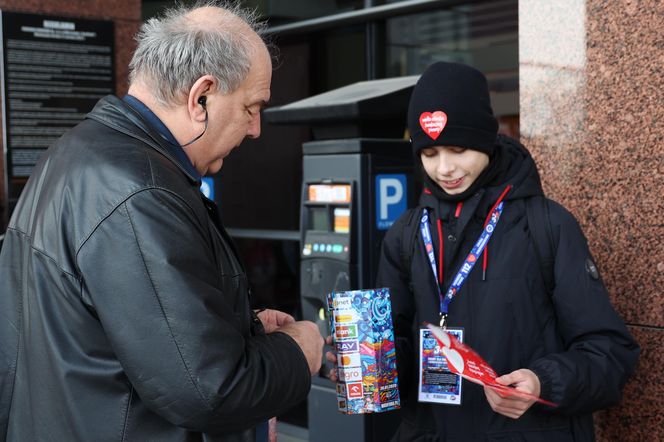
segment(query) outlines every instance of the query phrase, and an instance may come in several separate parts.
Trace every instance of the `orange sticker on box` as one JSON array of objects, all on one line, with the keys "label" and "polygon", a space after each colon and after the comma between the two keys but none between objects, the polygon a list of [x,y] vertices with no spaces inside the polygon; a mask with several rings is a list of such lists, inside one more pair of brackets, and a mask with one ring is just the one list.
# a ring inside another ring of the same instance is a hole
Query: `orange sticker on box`
[{"label": "orange sticker on box", "polygon": [[361,365],[361,359],[359,353],[352,353],[350,354],[342,354],[338,355],[340,364],[343,367],[356,367]]}]

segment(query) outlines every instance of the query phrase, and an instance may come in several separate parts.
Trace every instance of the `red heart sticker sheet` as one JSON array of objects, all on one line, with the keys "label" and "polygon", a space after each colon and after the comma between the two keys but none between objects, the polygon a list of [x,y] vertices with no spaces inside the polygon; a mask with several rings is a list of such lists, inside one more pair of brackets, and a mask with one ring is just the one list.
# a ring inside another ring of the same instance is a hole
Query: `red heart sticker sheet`
[{"label": "red heart sticker sheet", "polygon": [[504,395],[521,397],[535,400],[548,406],[557,407],[557,404],[550,402],[528,393],[516,389],[516,388],[499,384],[494,380],[498,377],[495,371],[485,360],[470,347],[462,343],[454,336],[446,332],[441,328],[432,324],[427,324],[427,326],[442,348],[442,352],[446,358],[450,371],[461,376],[469,381],[486,386]]},{"label": "red heart sticker sheet", "polygon": [[428,136],[434,140],[436,140],[442,132],[447,122],[447,115],[442,111],[436,111],[432,113],[430,112],[425,112],[421,114],[419,119],[420,125],[423,130]]}]

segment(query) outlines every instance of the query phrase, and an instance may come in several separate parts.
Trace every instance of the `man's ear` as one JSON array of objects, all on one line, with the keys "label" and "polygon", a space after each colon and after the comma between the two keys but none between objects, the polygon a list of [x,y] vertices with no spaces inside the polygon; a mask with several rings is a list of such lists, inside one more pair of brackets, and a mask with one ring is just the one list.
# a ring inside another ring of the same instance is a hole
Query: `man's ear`
[{"label": "man's ear", "polygon": [[204,75],[195,82],[190,89],[187,99],[187,108],[190,116],[194,121],[203,122],[206,117],[208,98],[210,94],[216,91],[217,83],[214,77],[210,75]]}]

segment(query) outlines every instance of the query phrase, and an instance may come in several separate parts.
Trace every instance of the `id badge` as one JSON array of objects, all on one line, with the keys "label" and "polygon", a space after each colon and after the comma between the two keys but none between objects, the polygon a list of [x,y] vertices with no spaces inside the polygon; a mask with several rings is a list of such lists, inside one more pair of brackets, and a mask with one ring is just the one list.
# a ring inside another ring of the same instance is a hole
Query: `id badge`
[{"label": "id badge", "polygon": [[[428,329],[420,329],[419,352],[420,356],[419,375],[418,398],[419,402],[424,402],[457,405],[461,405],[462,385],[462,378],[449,370],[446,360],[441,348],[434,337]],[[459,328],[447,328],[447,332],[454,335],[459,341],[463,342],[463,329]]]}]

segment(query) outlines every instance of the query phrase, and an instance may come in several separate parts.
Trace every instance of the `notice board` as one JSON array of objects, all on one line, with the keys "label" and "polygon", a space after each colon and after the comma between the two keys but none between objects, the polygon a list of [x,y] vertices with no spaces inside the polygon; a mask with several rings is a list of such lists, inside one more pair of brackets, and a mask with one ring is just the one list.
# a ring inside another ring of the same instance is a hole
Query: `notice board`
[{"label": "notice board", "polygon": [[79,123],[101,97],[115,93],[114,46],[114,25],[112,21],[93,20],[0,11],[2,40],[2,105],[5,205],[11,211],[25,183],[42,153],[67,130]]}]

